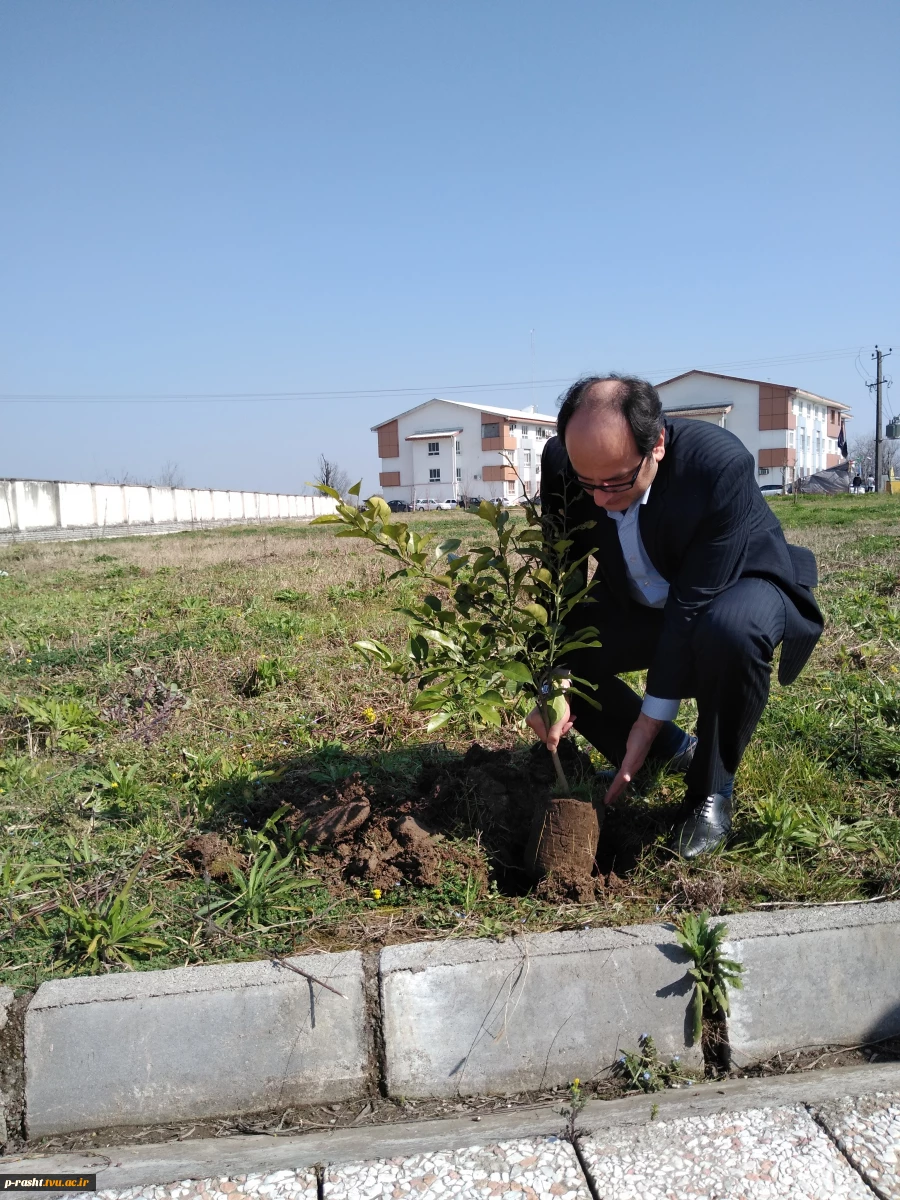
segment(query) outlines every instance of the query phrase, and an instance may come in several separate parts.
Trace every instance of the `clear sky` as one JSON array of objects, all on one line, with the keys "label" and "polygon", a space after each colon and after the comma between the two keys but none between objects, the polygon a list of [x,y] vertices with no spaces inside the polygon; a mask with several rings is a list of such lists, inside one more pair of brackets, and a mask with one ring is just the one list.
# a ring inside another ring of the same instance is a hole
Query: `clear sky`
[{"label": "clear sky", "polygon": [[[871,377],[873,344],[893,345],[900,379],[898,296],[898,67],[900,4],[892,0],[381,0],[3,0],[0,14],[0,395],[115,398],[116,403],[0,403],[0,476],[80,479],[155,475],[165,461],[178,462],[188,484],[300,491],[323,451],[374,490],[378,467],[371,425],[436,394],[553,412],[563,383],[587,371],[626,370],[659,379],[697,365],[806,388],[854,405],[857,433],[874,411],[861,374]],[[122,403],[124,397],[212,394],[295,393],[270,402]],[[888,396],[900,412],[900,387]]]}]

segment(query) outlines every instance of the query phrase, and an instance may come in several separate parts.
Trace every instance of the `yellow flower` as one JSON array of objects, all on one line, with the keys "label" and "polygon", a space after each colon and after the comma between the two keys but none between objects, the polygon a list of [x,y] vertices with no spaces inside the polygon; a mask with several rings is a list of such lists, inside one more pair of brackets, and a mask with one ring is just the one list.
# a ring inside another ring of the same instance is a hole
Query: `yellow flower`
[{"label": "yellow flower", "polygon": [[374,723],[377,719],[377,713],[370,705],[363,710],[362,716],[370,723]]},{"label": "yellow flower", "polygon": [[29,663],[29,665],[32,661],[32,659],[30,658],[26,658],[26,663]]},{"label": "yellow flower", "polygon": [[113,788],[118,788],[118,785],[119,786],[117,782],[114,781],[110,783],[110,787]]},{"label": "yellow flower", "polygon": [[382,892],[380,888],[374,888],[372,893],[374,898],[378,900],[382,897]]},{"label": "yellow flower", "polygon": [[578,1087],[580,1086],[580,1078],[576,1077],[573,1081],[573,1086],[577,1088]]}]

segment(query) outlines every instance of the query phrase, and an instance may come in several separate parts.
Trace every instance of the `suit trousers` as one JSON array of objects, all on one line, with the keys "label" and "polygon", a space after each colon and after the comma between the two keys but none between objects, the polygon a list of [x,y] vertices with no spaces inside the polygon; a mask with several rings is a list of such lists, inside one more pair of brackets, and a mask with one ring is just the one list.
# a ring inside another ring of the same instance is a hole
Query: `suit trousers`
[{"label": "suit trousers", "polygon": [[[773,654],[785,631],[785,605],[791,602],[775,584],[758,577],[743,578],[714,598],[696,619],[691,639],[693,661],[689,695],[697,699],[697,747],[686,779],[689,796],[705,797],[723,789],[734,774],[768,701]],[[600,712],[575,695],[570,701],[576,729],[618,768],[623,760],[628,735],[641,710],[641,699],[618,675],[648,668],[655,656],[663,625],[663,611],[631,601],[624,608],[601,590],[598,602],[579,609],[579,624],[597,626],[602,648],[575,652],[568,658],[572,673],[596,685],[596,692],[585,689],[603,707]],[[653,758],[667,760],[676,754],[683,736],[673,723],[665,723],[653,746]]]}]

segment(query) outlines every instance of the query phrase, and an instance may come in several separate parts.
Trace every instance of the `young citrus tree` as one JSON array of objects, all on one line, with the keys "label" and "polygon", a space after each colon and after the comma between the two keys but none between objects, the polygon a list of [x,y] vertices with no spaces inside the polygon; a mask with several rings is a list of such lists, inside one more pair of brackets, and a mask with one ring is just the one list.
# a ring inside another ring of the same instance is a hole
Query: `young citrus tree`
[{"label": "young citrus tree", "polygon": [[[483,500],[476,514],[487,526],[485,543],[460,553],[461,539],[436,540],[399,522],[381,497],[372,497],[360,508],[344,502],[334,490],[320,485],[319,490],[337,500],[337,511],[312,522],[338,526],[337,536],[367,539],[398,565],[391,578],[416,578],[432,590],[401,611],[409,618],[412,631],[401,654],[370,638],[354,644],[357,650],[405,682],[417,684],[412,709],[432,714],[426,728],[432,732],[452,722],[500,726],[504,713],[522,712],[523,702],[540,707],[547,729],[562,717],[566,690],[599,707],[590,694],[596,686],[570,673],[564,658],[574,650],[599,646],[594,626],[567,635],[565,623],[575,607],[588,599],[587,555],[570,562],[571,537],[563,536],[561,519],[538,514],[533,504],[526,505],[526,526],[516,528],[507,510]],[[564,796],[572,794],[555,750],[552,755],[558,786]],[[593,527],[592,521],[569,532]],[[359,483],[348,494],[359,496]]]}]

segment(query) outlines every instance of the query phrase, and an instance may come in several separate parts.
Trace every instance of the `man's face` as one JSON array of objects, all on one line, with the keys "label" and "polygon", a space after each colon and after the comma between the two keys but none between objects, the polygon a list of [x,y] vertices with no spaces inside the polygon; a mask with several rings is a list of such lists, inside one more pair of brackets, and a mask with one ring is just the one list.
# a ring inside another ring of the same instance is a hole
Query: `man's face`
[{"label": "man's face", "polygon": [[[642,460],[628,423],[620,413],[606,409],[580,409],[571,419],[566,429],[565,444],[570,462],[581,484],[597,505],[607,511],[624,511],[647,490],[655,478],[659,464],[665,453],[664,431],[650,453]],[[597,489],[597,484],[618,485],[624,490],[610,491]]]}]

